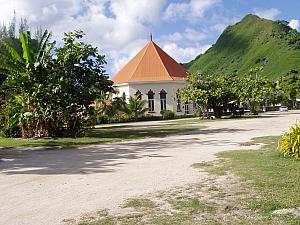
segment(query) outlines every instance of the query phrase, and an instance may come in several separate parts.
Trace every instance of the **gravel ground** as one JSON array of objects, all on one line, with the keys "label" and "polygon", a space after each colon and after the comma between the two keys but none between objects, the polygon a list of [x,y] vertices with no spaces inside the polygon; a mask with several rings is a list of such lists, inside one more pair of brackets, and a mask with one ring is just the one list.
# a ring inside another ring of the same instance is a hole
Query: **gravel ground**
[{"label": "gravel ground", "polygon": [[[147,194],[196,182],[202,174],[190,166],[194,163],[215,160],[214,154],[221,151],[241,149],[240,143],[249,141],[254,137],[279,135],[288,130],[291,125],[300,117],[300,112],[296,111],[286,113],[266,113],[262,118],[243,120],[235,120],[208,122],[204,124],[209,127],[190,134],[178,135],[162,138],[149,138],[141,140],[112,143],[83,147],[79,149],[61,150],[0,150],[2,157],[0,161],[0,224],[13,225],[25,224],[36,225],[50,225],[63,224],[63,220],[77,218],[82,215],[106,208],[112,210],[117,210],[123,200],[143,194]],[[157,124],[162,122],[145,122],[144,125]]]}]

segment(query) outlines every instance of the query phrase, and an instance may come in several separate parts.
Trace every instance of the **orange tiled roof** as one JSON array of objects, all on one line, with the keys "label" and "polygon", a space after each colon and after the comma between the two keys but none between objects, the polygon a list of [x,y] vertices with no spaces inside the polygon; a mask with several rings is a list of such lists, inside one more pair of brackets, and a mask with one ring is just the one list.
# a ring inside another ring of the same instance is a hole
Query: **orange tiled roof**
[{"label": "orange tiled roof", "polygon": [[112,79],[115,84],[127,83],[134,82],[157,81],[179,80],[183,80],[187,77],[188,73],[185,69],[166,53],[157,45],[151,40],[151,41],[126,64]]}]

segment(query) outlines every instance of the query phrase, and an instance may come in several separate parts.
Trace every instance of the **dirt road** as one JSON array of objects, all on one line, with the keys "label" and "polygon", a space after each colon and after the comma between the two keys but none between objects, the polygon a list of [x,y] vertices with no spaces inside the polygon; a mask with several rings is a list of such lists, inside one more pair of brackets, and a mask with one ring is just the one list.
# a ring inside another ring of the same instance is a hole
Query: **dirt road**
[{"label": "dirt road", "polygon": [[77,218],[86,213],[94,212],[103,208],[116,209],[121,204],[123,200],[135,196],[196,182],[202,174],[191,168],[191,164],[215,159],[214,153],[222,151],[240,149],[239,143],[248,141],[253,137],[278,135],[289,129],[290,125],[300,118],[300,112],[295,111],[287,113],[266,113],[263,118],[244,120],[233,120],[204,123],[208,127],[200,130],[196,133],[185,135],[179,135],[162,138],[149,138],[141,140],[104,144],[69,150],[1,150],[0,171],[0,224],[12,225],[27,224],[34,225],[47,224],[51,225],[62,224],[64,219]]}]

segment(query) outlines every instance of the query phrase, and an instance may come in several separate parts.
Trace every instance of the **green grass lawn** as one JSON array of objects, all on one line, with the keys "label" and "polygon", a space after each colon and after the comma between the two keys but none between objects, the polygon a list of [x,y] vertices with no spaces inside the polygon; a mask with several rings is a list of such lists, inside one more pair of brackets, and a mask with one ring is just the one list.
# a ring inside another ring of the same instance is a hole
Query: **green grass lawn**
[{"label": "green grass lawn", "polygon": [[73,147],[92,144],[98,144],[106,142],[110,142],[128,140],[139,139],[149,137],[161,137],[195,131],[201,128],[204,128],[204,126],[198,126],[194,127],[186,126],[162,126],[160,127],[138,128],[121,128],[117,127],[113,128],[108,127],[106,128],[99,128],[91,129],[87,130],[85,136],[76,138],[57,138],[35,139],[4,138],[0,138],[0,147],[6,148],[23,147],[53,146],[54,147]]},{"label": "green grass lawn", "polygon": [[[259,150],[237,151],[223,152],[218,154],[219,157],[227,159],[219,166],[218,170],[230,170],[239,176],[244,180],[251,181],[251,186],[260,195],[255,199],[248,199],[249,207],[253,210],[258,210],[267,215],[271,215],[272,211],[280,209],[289,208],[300,207],[300,194],[299,190],[300,184],[300,175],[299,171],[300,167],[300,160],[288,157],[283,157],[277,150],[278,137],[263,137],[254,139],[253,144],[258,143],[266,144]],[[297,218],[292,216],[283,216],[290,224],[300,224],[300,217]]]},{"label": "green grass lawn", "polygon": [[[289,157],[283,157],[277,149],[279,137],[267,136],[269,137],[261,137],[253,139],[252,141],[241,144],[241,146],[245,146],[256,145],[260,143],[265,144],[258,150],[247,150],[223,152],[216,154],[222,159],[218,162],[208,163],[200,163],[192,164],[193,168],[197,168],[202,169],[212,174],[219,176],[223,176],[229,171],[239,176],[244,181],[250,182],[249,188],[253,189],[258,195],[254,198],[248,198],[246,202],[250,210],[259,211],[264,217],[269,218],[275,217],[271,214],[275,210],[290,208],[300,207],[300,194],[299,190],[300,182],[300,175],[299,171],[300,167],[300,160]],[[300,224],[300,217],[296,217],[291,215],[284,215],[279,216],[289,224]]]}]

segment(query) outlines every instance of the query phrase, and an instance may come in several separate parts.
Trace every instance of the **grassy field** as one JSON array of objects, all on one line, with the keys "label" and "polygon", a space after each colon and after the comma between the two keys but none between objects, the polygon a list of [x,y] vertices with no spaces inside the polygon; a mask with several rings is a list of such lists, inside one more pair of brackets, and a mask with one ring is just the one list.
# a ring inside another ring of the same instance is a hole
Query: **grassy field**
[{"label": "grassy field", "polygon": [[[281,156],[277,150],[278,137],[263,137],[254,139],[253,144],[260,143],[266,144],[258,151],[238,151],[224,152],[217,155],[222,158],[229,159],[220,164],[220,170],[231,170],[244,180],[251,181],[251,186],[257,191],[258,195],[256,199],[249,199],[248,202],[251,210],[257,210],[267,216],[271,216],[272,211],[280,209],[289,208],[300,207],[300,195],[299,191],[300,179],[300,175],[299,171],[300,165],[300,160]],[[291,215],[282,216],[286,221],[287,223],[294,224],[300,224],[300,217],[297,218]]]},{"label": "grassy field", "polygon": [[73,221],[72,224],[87,225],[125,224],[129,225],[140,224],[170,225],[217,224],[258,224],[262,225],[269,224],[300,224],[300,218],[293,215],[275,215],[271,213],[275,210],[287,208],[300,207],[300,196],[299,192],[300,178],[299,167],[300,169],[300,160],[282,157],[277,150],[277,145],[278,137],[262,137],[247,143],[247,146],[262,143],[264,144],[262,148],[258,150],[246,150],[223,152],[218,154],[220,160],[209,163],[200,163],[192,165],[193,168],[209,172],[209,177],[187,187],[181,187],[163,192],[135,199],[129,199],[121,206],[132,210],[124,214],[111,215],[105,210],[98,214],[84,217],[80,222]]},{"label": "grassy field", "polygon": [[139,128],[121,127],[117,127],[113,128],[107,127],[91,129],[87,130],[85,136],[76,138],[58,138],[36,139],[29,139],[7,138],[0,138],[0,147],[6,148],[21,147],[35,147],[42,146],[65,147],[73,147],[92,144],[98,144],[106,142],[110,142],[128,140],[139,139],[149,137],[161,137],[195,131],[199,129],[204,128],[204,126],[196,126],[192,127],[188,126],[160,126],[158,127]]}]

